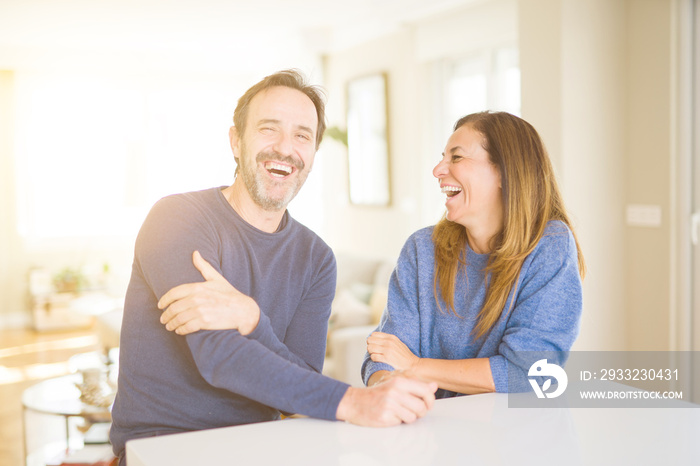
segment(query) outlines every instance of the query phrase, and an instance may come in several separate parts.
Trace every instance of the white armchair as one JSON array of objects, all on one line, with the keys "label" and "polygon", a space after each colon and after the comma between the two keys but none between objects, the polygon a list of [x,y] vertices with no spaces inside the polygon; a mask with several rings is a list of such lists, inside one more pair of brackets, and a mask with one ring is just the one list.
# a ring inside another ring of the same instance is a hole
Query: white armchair
[{"label": "white armchair", "polygon": [[361,378],[360,371],[361,366],[366,350],[366,339],[371,332],[376,328],[376,325],[355,326],[347,327],[335,330],[329,335],[329,348],[328,352],[329,356],[326,360],[326,364],[330,364],[330,368],[324,368],[324,374],[325,374],[354,386],[364,386],[363,382]]},{"label": "white armchair", "polygon": [[355,386],[363,385],[360,375],[360,368],[366,349],[366,338],[376,327],[386,304],[389,279],[394,267],[393,263],[381,260],[361,258],[337,254],[338,274],[336,296],[333,302],[329,328],[327,357],[324,366],[324,374]]}]

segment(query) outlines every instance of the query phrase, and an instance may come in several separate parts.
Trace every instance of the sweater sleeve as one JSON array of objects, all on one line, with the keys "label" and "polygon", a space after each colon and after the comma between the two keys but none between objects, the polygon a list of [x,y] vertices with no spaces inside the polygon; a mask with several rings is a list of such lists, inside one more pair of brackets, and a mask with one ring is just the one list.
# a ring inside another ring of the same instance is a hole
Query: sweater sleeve
[{"label": "sweater sleeve", "polygon": [[269,319],[261,309],[260,320],[257,327],[246,337],[257,341],[280,356],[301,367],[321,373],[323,365],[325,351],[319,351],[319,347],[325,349],[328,325],[328,320],[335,291],[336,273],[336,265],[334,256],[329,249],[314,279],[313,284],[300,303],[288,328],[283,342],[278,339],[271,326]]},{"label": "sweater sleeve", "polygon": [[579,325],[582,309],[582,285],[578,267],[577,248],[572,234],[564,225],[557,222],[556,226],[548,229],[536,248],[524,264],[515,294],[515,304],[509,313],[505,332],[498,347],[498,354],[490,357],[490,364],[497,392],[520,391],[529,389],[526,379],[527,372],[533,362],[544,357],[548,358],[548,362],[564,365],[570,349],[579,332]]},{"label": "sweater sleeve", "polygon": [[[288,350],[284,351],[280,348],[272,350],[254,339],[248,339],[235,330],[198,331],[185,337],[193,359],[202,377],[210,384],[286,412],[293,412],[325,419],[334,419],[338,404],[347,389],[347,385],[323,376],[302,366],[311,367],[318,364],[315,360],[308,363]],[[181,284],[202,281],[202,277],[192,263],[191,254],[195,249],[218,270],[218,264],[211,259],[218,257],[218,243],[205,233],[212,230],[205,217],[196,213],[184,200],[177,198],[167,198],[156,204],[143,226],[136,244],[135,259],[156,300],[173,287]],[[316,347],[315,351],[323,358],[323,352]]]},{"label": "sweater sleeve", "polygon": [[[418,310],[418,284],[417,249],[413,236],[405,244],[402,250],[396,266],[391,276],[389,284],[387,305],[383,313],[376,331],[387,333],[395,335],[416,355],[420,355],[420,322]],[[361,375],[366,385],[371,375],[380,370],[394,371],[393,367],[389,364],[371,361],[370,355],[366,352],[361,369]]]}]

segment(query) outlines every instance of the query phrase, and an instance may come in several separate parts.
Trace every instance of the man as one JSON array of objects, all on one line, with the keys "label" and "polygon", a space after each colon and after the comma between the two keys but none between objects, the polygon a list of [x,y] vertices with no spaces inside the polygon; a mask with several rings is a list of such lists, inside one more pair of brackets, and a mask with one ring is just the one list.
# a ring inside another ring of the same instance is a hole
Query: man
[{"label": "man", "polygon": [[132,277],[127,291],[121,337],[119,386],[113,410],[113,423],[110,435],[114,450],[123,465],[125,441],[135,438],[278,419],[281,412],[379,426],[410,422],[425,414],[433,402],[436,385],[396,376],[373,388],[356,388],[321,375],[328,319],[335,286],[336,266],[332,251],[320,238],[290,217],[286,207],[308,176],[325,127],[324,103],[319,91],[294,71],[284,71],[267,77],[247,91],[238,102],[230,135],[232,151],[238,163],[237,175],[232,186],[165,197],[154,206],[137,237]]}]

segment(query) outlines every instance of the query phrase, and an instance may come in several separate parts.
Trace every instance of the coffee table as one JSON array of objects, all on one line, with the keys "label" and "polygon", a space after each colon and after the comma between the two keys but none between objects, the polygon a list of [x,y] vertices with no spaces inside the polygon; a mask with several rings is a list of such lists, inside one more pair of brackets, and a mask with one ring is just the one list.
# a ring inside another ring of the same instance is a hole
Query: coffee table
[{"label": "coffee table", "polygon": [[[25,456],[29,462],[29,458],[36,453],[28,451],[27,411],[63,417],[65,422],[65,443],[64,448],[67,452],[78,443],[82,443],[83,439],[71,439],[70,418],[79,418],[93,424],[111,423],[110,409],[93,406],[83,403],[80,399],[81,392],[76,385],[83,381],[81,374],[68,375],[45,380],[26,389],[22,395]],[[51,456],[51,452],[35,452],[43,457],[47,453]]]}]

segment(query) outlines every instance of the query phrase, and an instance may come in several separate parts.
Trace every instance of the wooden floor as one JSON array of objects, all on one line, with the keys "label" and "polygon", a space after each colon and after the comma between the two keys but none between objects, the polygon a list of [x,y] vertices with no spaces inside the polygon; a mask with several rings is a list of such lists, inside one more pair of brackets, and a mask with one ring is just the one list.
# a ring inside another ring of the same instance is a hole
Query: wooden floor
[{"label": "wooden floor", "polygon": [[43,333],[38,333],[32,330],[0,330],[0,466],[24,466],[24,447],[21,396],[24,389],[42,380],[69,373],[68,359],[73,355],[98,350],[98,340],[92,329],[79,331]]}]

